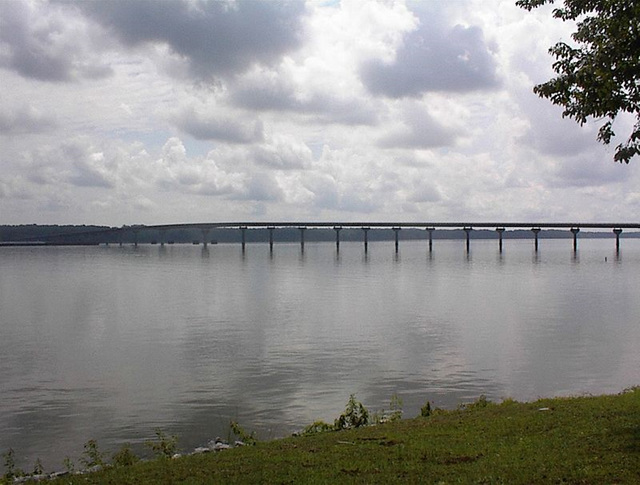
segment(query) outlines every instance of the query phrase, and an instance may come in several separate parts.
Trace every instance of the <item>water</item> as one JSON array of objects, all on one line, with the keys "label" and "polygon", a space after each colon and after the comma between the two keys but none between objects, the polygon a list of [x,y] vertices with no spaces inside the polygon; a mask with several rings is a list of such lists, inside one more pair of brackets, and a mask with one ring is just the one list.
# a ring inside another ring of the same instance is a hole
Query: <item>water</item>
[{"label": "water", "polygon": [[39,457],[47,470],[63,469],[63,458],[78,459],[87,440],[96,439],[101,449],[112,452],[128,441],[139,451],[157,428],[179,436],[182,449],[192,449],[217,436],[227,437],[231,418],[264,438],[282,437],[318,419],[333,422],[353,392],[372,412],[387,407],[394,392],[403,400],[405,416],[415,416],[428,399],[436,406],[452,407],[485,394],[487,398],[529,400],[544,396],[611,393],[639,383],[640,240],[622,240],[622,254],[616,258],[614,240],[581,240],[578,255],[573,255],[571,240],[540,240],[540,253],[534,255],[532,241],[505,240],[503,255],[498,254],[497,241],[472,241],[470,255],[465,254],[463,241],[435,241],[431,257],[425,241],[401,241],[397,257],[392,242],[371,243],[366,257],[361,243],[342,243],[339,256],[331,243],[308,243],[302,255],[298,244],[276,245],[271,256],[267,244],[248,245],[244,256],[238,245],[196,246],[26,247],[0,248],[0,452],[13,448],[19,465],[28,469]]}]

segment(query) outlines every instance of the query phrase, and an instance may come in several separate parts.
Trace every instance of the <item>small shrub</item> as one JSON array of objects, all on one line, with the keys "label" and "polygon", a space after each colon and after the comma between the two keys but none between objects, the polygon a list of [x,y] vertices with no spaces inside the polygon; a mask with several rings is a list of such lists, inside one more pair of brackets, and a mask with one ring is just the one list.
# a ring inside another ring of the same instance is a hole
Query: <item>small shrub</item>
[{"label": "small shrub", "polygon": [[98,466],[104,466],[104,453],[100,452],[96,440],[88,440],[84,445],[84,452],[82,453],[83,457],[80,460],[86,468],[90,468]]},{"label": "small shrub", "polygon": [[400,398],[394,393],[391,398],[390,405],[390,409],[386,412],[383,408],[380,412],[373,415],[373,422],[378,424],[397,421],[401,419],[403,411],[402,409],[403,403],[401,398]]},{"label": "small shrub", "polygon": [[63,463],[65,469],[69,474],[73,474],[75,471],[75,467],[74,463],[71,458],[67,456],[67,457],[64,458]]},{"label": "small shrub", "polygon": [[155,434],[157,438],[155,441],[147,441],[144,445],[150,448],[157,457],[164,458],[171,458],[177,451],[177,446],[178,438],[175,436],[166,436],[162,430],[156,428]]},{"label": "small shrub", "polygon": [[141,459],[135,455],[132,451],[129,443],[125,443],[112,457],[112,462],[115,467],[123,467],[130,466],[138,462]]},{"label": "small shrub", "polygon": [[230,430],[239,440],[248,445],[254,445],[258,442],[255,437],[255,432],[248,433],[235,421],[230,421]]},{"label": "small shrub", "polygon": [[44,469],[42,465],[41,461],[38,457],[35,462],[33,471],[33,475],[40,475],[44,474]]},{"label": "small shrub", "polygon": [[351,394],[347,404],[344,413],[339,416],[335,421],[334,428],[338,430],[361,427],[369,424],[369,413],[362,403],[356,400],[355,395]]},{"label": "small shrub", "polygon": [[389,413],[387,417],[387,421],[391,422],[399,420],[402,418],[403,410],[403,401],[398,395],[394,393],[391,398],[390,405],[390,409]]},{"label": "small shrub", "polygon": [[308,435],[320,433],[335,430],[334,426],[330,424],[323,421],[317,421],[304,428],[301,434],[304,435]]},{"label": "small shrub", "polygon": [[421,408],[420,412],[420,416],[424,417],[428,417],[432,415],[432,410],[431,405],[429,401],[427,401]]},{"label": "small shrub", "polygon": [[15,466],[15,451],[11,448],[3,455],[4,461],[5,473],[3,477],[6,483],[12,483],[14,478],[17,477],[24,476],[24,472],[20,469]]},{"label": "small shrub", "polygon": [[485,408],[491,404],[491,401],[487,399],[485,395],[483,394],[475,401],[471,403],[463,404],[459,407],[462,410],[468,410]]}]

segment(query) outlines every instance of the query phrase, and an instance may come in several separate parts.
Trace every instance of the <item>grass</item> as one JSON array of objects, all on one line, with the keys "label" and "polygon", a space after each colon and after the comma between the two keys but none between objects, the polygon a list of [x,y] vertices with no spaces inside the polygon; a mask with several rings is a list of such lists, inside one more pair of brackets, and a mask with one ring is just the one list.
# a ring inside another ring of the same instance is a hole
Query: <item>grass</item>
[{"label": "grass", "polygon": [[220,452],[135,463],[131,466],[110,468],[87,475],[70,475],[53,482],[62,484],[241,483],[418,483],[534,484],[539,483],[602,484],[640,484],[640,389],[636,388],[617,395],[590,397],[545,399],[530,403],[520,403],[509,400],[497,405],[482,399],[453,411],[434,410],[430,416],[401,420],[383,424],[282,439]]}]

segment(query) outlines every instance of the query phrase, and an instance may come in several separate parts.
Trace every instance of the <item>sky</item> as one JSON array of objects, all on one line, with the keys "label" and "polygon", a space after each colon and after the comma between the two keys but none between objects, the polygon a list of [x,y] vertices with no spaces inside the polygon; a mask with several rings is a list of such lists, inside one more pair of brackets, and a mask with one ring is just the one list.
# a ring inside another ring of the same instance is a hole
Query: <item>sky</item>
[{"label": "sky", "polygon": [[[38,0],[0,0],[0,224],[153,224],[243,221],[368,221],[637,222],[640,205],[640,159],[624,165],[613,162],[614,146],[599,145],[595,136],[602,121],[592,120],[583,126],[562,117],[562,109],[533,94],[532,87],[554,76],[548,48],[559,41],[571,42],[572,25],[553,18],[549,6],[528,13],[510,0],[341,1],[173,0],[48,1]],[[633,120],[622,117],[614,127],[621,136],[628,132]]]}]

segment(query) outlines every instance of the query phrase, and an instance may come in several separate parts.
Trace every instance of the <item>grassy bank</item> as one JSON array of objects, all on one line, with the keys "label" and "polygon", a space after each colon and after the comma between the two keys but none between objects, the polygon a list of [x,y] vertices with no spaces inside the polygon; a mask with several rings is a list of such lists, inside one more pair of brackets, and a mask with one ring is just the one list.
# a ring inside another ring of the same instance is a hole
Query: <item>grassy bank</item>
[{"label": "grassy bank", "polygon": [[53,483],[102,483],[117,484],[166,483],[387,483],[391,482],[424,483],[574,483],[579,484],[640,483],[640,388],[610,396],[546,399],[530,403],[507,402],[494,404],[481,400],[458,410],[434,412],[429,416],[340,431],[330,431],[306,436],[294,437],[218,452],[138,463],[127,467],[115,467],[87,475],[71,475],[59,479]]}]

